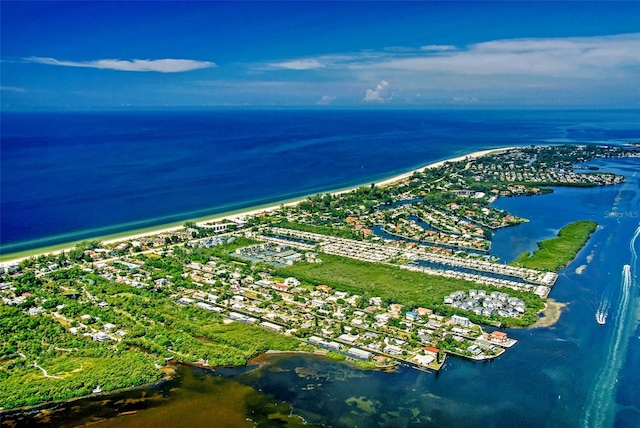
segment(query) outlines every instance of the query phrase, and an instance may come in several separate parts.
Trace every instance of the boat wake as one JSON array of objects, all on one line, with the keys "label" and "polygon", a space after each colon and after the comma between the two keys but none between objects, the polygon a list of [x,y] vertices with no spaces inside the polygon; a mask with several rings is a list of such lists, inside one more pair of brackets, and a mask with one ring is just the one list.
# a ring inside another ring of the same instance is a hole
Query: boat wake
[{"label": "boat wake", "polygon": [[610,303],[609,299],[605,297],[600,303],[596,311],[595,317],[598,324],[603,325],[607,322],[606,321],[610,307]]},{"label": "boat wake", "polygon": [[[637,252],[635,248],[636,241],[640,234],[640,225],[636,230],[630,242],[631,264],[624,265],[622,270],[621,289],[620,301],[616,309],[614,320],[613,335],[605,346],[607,353],[607,358],[603,362],[588,396],[582,421],[582,427],[593,427],[612,426],[615,415],[615,398],[618,373],[626,357],[628,341],[637,324],[637,319],[633,319],[637,300],[631,298],[634,294],[635,284],[634,275],[632,275],[632,265],[635,272],[637,265]],[[602,324],[607,320],[609,299],[603,299],[596,313],[596,320]]]}]

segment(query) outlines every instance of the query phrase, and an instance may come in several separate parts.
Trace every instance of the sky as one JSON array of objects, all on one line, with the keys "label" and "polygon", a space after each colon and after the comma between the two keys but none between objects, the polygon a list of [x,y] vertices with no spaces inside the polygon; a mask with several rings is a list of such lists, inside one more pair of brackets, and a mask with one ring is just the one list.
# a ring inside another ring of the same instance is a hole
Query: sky
[{"label": "sky", "polygon": [[350,2],[308,1],[268,2],[74,1],[62,2],[0,1],[0,107],[4,110],[71,110],[211,107],[408,108],[640,108],[640,2],[528,2],[450,1],[426,2]]}]

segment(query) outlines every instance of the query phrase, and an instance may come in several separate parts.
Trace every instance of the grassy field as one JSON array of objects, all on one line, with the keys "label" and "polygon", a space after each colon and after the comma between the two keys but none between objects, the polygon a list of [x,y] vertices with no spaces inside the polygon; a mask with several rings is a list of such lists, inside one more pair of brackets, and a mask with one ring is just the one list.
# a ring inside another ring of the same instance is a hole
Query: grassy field
[{"label": "grassy field", "polygon": [[[443,298],[452,292],[480,288],[491,292],[499,289],[492,287],[484,286],[468,281],[429,275],[402,269],[394,266],[360,261],[332,255],[322,254],[323,263],[299,263],[280,270],[279,275],[292,276],[315,285],[325,284],[337,290],[350,292],[367,298],[377,296],[388,302],[399,303],[411,308],[421,307],[432,308],[438,313],[450,315],[452,311],[451,307],[443,304]],[[500,319],[506,324],[514,326],[528,326],[535,322],[538,312],[543,306],[541,299],[533,294],[506,289],[499,290],[526,301],[527,312],[522,319]],[[459,312],[477,323],[487,323],[487,317],[479,317],[470,312]]]},{"label": "grassy field", "polygon": [[538,243],[538,249],[531,254],[528,252],[524,253],[515,261],[510,264],[532,269],[552,271],[557,271],[565,267],[576,256],[578,252],[586,243],[591,235],[595,230],[597,226],[597,222],[580,220],[572,223],[562,228],[559,232],[557,237],[547,240]]}]

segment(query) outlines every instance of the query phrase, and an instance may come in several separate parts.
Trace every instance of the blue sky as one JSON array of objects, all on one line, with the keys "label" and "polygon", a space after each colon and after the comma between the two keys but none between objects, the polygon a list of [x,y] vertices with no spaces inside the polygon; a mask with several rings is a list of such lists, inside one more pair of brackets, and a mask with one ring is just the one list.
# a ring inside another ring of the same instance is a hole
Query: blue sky
[{"label": "blue sky", "polygon": [[640,2],[177,2],[2,2],[0,6],[1,32],[0,93],[2,110],[72,109],[110,109],[242,106],[264,107],[365,108],[538,108],[543,107],[640,108]]}]

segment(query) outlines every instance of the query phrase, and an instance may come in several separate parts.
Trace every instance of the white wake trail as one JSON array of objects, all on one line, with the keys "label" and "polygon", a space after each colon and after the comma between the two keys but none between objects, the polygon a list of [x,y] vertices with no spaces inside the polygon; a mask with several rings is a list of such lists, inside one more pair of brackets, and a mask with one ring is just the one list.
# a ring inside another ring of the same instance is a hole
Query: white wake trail
[{"label": "white wake trail", "polygon": [[[613,334],[608,347],[608,358],[605,358],[588,396],[582,423],[583,427],[593,427],[612,426],[615,415],[615,397],[617,376],[626,356],[628,338],[635,327],[637,319],[629,323],[630,313],[629,308],[632,303],[631,298],[634,285],[634,274],[632,274],[632,267],[635,274],[637,263],[637,252],[635,248],[636,241],[640,234],[640,227],[638,227],[630,242],[631,260],[632,265],[624,265],[622,271],[621,298],[616,311],[613,330]],[[604,314],[608,301],[603,305],[600,312]]]}]

